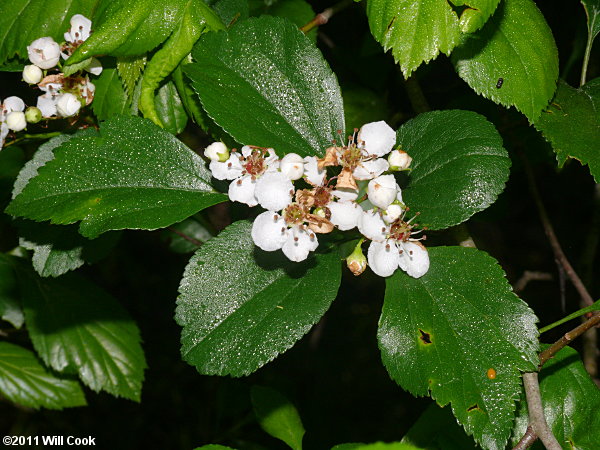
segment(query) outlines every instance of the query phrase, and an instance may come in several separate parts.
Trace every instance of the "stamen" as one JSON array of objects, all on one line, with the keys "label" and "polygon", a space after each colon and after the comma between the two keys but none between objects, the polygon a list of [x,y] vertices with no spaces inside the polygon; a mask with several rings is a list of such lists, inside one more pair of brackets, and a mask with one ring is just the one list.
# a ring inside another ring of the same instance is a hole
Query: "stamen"
[{"label": "stamen", "polygon": [[413,255],[413,251],[411,249],[409,252],[410,257],[411,256]]},{"label": "stamen", "polygon": [[230,161],[227,165],[228,168],[231,168],[232,167],[232,163]]},{"label": "stamen", "polygon": [[295,243],[296,241],[297,243],[299,239],[296,235],[294,238]]},{"label": "stamen", "polygon": [[292,197],[294,193],[294,190],[292,189],[290,189],[289,193]]},{"label": "stamen", "polygon": [[386,247],[386,251],[389,251],[390,249],[390,245],[391,244],[387,243],[385,249]]},{"label": "stamen", "polygon": [[273,218],[275,222],[276,221],[277,221],[279,217],[277,214],[274,214]]},{"label": "stamen", "polygon": [[310,238],[312,240],[316,239],[315,238],[315,234],[313,233],[311,233]]},{"label": "stamen", "polygon": [[242,179],[238,179],[236,183],[239,187],[242,183]]},{"label": "stamen", "polygon": [[382,227],[381,231],[383,234],[386,230],[386,228],[384,227]]},{"label": "stamen", "polygon": [[283,227],[282,226],[281,231],[282,234],[285,233],[285,229],[287,228]]}]

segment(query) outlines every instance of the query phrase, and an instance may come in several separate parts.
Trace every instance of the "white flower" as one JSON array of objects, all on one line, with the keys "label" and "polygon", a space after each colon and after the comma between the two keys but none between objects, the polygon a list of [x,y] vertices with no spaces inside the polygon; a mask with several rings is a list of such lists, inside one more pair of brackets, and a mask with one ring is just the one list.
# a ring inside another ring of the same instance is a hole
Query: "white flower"
[{"label": "white flower", "polygon": [[388,153],[392,149],[396,142],[396,134],[392,128],[388,124],[383,121],[379,121],[366,124],[362,126],[358,133],[358,143],[371,155],[382,156]]},{"label": "white flower", "polygon": [[280,165],[280,170],[292,181],[300,179],[304,173],[304,159],[300,155],[293,153],[289,153],[284,156],[281,160]]},{"label": "white flower", "polygon": [[63,117],[69,117],[77,114],[81,107],[81,103],[76,96],[70,93],[64,93],[57,98],[56,105],[56,110],[59,115]]},{"label": "white flower", "polygon": [[393,239],[389,239],[382,242],[378,242],[374,241],[370,244],[367,257],[369,265],[375,274],[384,277],[391,276],[398,267],[407,272],[408,275],[415,278],[419,278],[427,272],[430,264],[427,250],[419,241],[405,241]]},{"label": "white flower", "polygon": [[37,103],[37,108],[40,110],[43,117],[48,118],[53,116],[57,114],[56,101],[57,100],[56,96],[49,93],[38,96]]},{"label": "white flower", "polygon": [[364,158],[354,170],[353,175],[356,180],[369,180],[379,176],[384,172],[388,170],[389,166],[388,162],[384,158],[368,159],[373,157],[363,150],[364,154]]},{"label": "white flower", "polygon": [[369,182],[367,191],[369,200],[373,205],[385,210],[395,200],[400,189],[393,175],[383,175],[374,179]]},{"label": "white flower", "polygon": [[42,37],[32,42],[27,48],[30,61],[41,69],[49,69],[56,66],[60,58],[60,46],[50,37]]},{"label": "white flower", "polygon": [[291,203],[294,191],[294,187],[287,175],[281,172],[268,172],[263,175],[257,180],[254,194],[259,204],[264,208],[270,211],[279,211],[283,209]]},{"label": "white flower", "polygon": [[288,259],[298,262],[306,259],[310,251],[314,251],[318,246],[318,241],[315,233],[300,225],[294,224],[287,224],[282,215],[269,211],[267,211],[257,216],[253,224],[251,235],[254,242],[258,247],[266,251],[273,251],[281,249]]},{"label": "white flower", "polygon": [[214,142],[205,148],[204,155],[212,161],[224,162],[229,159],[229,150],[226,145],[222,142]]},{"label": "white flower", "polygon": [[12,130],[16,132],[21,131],[26,128],[27,122],[25,118],[25,114],[21,111],[11,111],[6,118],[6,124],[10,130]]},{"label": "white flower", "polygon": [[70,20],[71,27],[68,32],[64,32],[64,37],[67,42],[74,43],[79,43],[85,41],[90,35],[92,22],[84,16],[80,14],[75,14]]},{"label": "white flower", "polygon": [[321,186],[325,179],[326,174],[325,170],[319,170],[317,158],[314,156],[308,156],[304,158],[304,177],[308,183],[314,186]]},{"label": "white flower", "polygon": [[349,230],[357,226],[359,220],[363,214],[363,211],[359,205],[352,201],[341,201],[337,202],[330,202],[326,205],[331,213],[329,220],[340,230],[344,231]]},{"label": "white flower", "polygon": [[388,156],[388,160],[391,170],[396,171],[405,170],[411,165],[412,159],[407,153],[401,150],[393,150]]},{"label": "white flower", "polygon": [[43,73],[41,69],[37,66],[32,64],[33,65],[26,65],[23,70],[22,75],[24,81],[29,84],[36,84],[40,82],[43,77]]}]

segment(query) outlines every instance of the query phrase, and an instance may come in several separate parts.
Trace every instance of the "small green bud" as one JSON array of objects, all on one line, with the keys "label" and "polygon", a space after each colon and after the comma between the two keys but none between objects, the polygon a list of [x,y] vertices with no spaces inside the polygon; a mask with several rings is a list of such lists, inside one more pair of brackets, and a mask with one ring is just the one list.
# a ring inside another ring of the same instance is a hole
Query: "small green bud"
[{"label": "small green bud", "polygon": [[356,277],[363,273],[367,266],[367,259],[364,255],[362,251],[362,244],[365,239],[361,239],[358,243],[353,252],[346,258],[346,262],[349,269]]},{"label": "small green bud", "polygon": [[25,118],[28,123],[38,123],[43,117],[41,110],[39,108],[31,106],[26,109],[25,114]]}]

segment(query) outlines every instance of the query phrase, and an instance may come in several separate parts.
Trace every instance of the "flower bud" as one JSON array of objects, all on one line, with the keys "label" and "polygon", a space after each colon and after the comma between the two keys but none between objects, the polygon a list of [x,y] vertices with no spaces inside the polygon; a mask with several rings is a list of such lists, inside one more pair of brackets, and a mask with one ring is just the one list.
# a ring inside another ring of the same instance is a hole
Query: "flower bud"
[{"label": "flower bud", "polygon": [[28,107],[26,111],[25,112],[25,118],[28,123],[35,123],[39,122],[42,118],[42,113],[40,109],[32,106],[33,107]]},{"label": "flower bud", "polygon": [[26,65],[23,70],[22,75],[23,81],[29,84],[36,84],[40,82],[43,77],[42,70],[37,66],[32,64],[33,65]]},{"label": "flower bud", "polygon": [[56,104],[57,113],[63,117],[69,117],[77,114],[81,107],[81,103],[76,96],[70,93],[64,93],[58,97]]},{"label": "flower bud", "polygon": [[293,153],[289,153],[282,158],[280,164],[280,170],[292,181],[300,179],[304,173],[304,159],[300,155]]},{"label": "flower bud", "polygon": [[27,124],[24,113],[20,111],[12,111],[7,115],[5,123],[9,129],[16,132],[21,131],[26,128]]},{"label": "flower bud", "polygon": [[370,181],[367,189],[369,201],[374,205],[384,210],[395,200],[398,192],[400,190],[393,175],[382,175]]},{"label": "flower bud", "polygon": [[220,142],[214,142],[205,148],[204,155],[212,161],[225,162],[229,157],[229,151],[227,147],[224,143]]},{"label": "flower bud", "polygon": [[407,153],[401,150],[393,150],[388,156],[388,161],[390,166],[390,170],[394,171],[398,171],[405,170],[411,165],[412,159]]},{"label": "flower bud", "polygon": [[27,48],[30,61],[41,69],[49,69],[56,66],[60,58],[60,46],[50,37],[43,37],[32,42]]},{"label": "flower bud", "polygon": [[356,276],[358,276],[363,273],[367,266],[367,259],[362,252],[362,248],[363,238],[358,243],[354,250],[346,259],[347,266],[352,273]]},{"label": "flower bud", "polygon": [[392,203],[383,213],[382,217],[386,223],[390,224],[394,222],[399,218],[400,218],[404,210],[402,206],[396,203]]}]

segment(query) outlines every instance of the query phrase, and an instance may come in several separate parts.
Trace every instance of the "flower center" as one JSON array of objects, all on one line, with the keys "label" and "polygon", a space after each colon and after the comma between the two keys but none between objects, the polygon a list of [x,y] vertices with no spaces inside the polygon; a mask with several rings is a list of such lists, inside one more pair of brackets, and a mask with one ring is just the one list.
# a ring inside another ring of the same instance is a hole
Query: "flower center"
[{"label": "flower center", "polygon": [[285,221],[289,225],[299,225],[303,223],[308,212],[304,206],[297,203],[292,203],[283,210],[282,215]]},{"label": "flower center", "polygon": [[264,172],[265,168],[264,155],[263,157],[262,151],[254,150],[245,160],[243,166],[247,174],[254,176],[258,176]]}]

